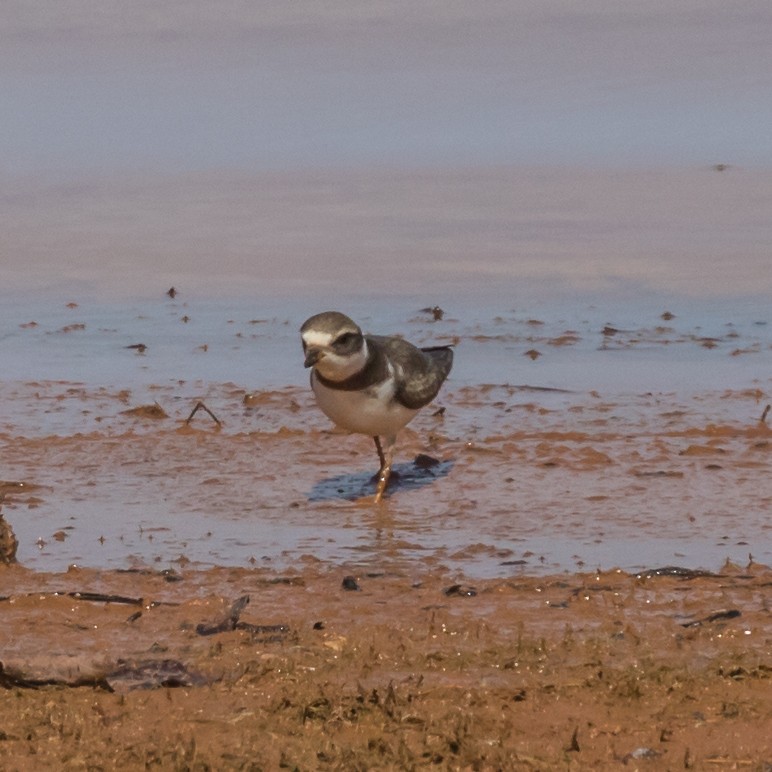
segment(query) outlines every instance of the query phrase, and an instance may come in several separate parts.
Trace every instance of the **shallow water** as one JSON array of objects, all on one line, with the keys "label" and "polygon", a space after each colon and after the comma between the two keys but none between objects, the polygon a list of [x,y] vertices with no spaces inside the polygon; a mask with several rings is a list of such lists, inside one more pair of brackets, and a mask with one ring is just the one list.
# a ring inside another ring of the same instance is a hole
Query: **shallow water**
[{"label": "shallow water", "polygon": [[[401,334],[417,344],[455,343],[457,354],[452,377],[453,385],[511,384],[612,394],[702,389],[747,388],[763,382],[768,370],[761,362],[772,345],[772,322],[765,298],[689,298],[650,293],[642,298],[590,295],[512,306],[443,292],[447,299],[441,321],[432,318],[432,296],[421,299],[408,296],[387,300],[358,296],[340,298],[340,304],[367,331]],[[260,298],[112,301],[79,303],[74,299],[24,293],[0,297],[0,344],[4,381],[69,381],[109,388],[148,389],[177,383],[202,396],[208,384],[233,383],[250,390],[306,384],[307,377],[299,363],[298,327],[309,314],[320,309],[307,299]]]},{"label": "shallow water", "polygon": [[[401,333],[417,343],[456,342],[455,371],[437,401],[444,415],[427,408],[400,437],[397,452],[398,484],[382,508],[371,504],[376,457],[370,440],[334,433],[312,401],[296,332],[308,309],[283,299],[168,299],[161,294],[155,301],[78,303],[76,298],[7,297],[0,310],[0,353],[5,369],[0,394],[5,513],[19,539],[19,561],[38,570],[62,570],[72,563],[104,568],[137,565],[291,565],[304,556],[373,568],[434,564],[475,577],[621,566],[629,571],[667,563],[715,569],[726,560],[772,562],[769,510],[772,494],[769,428],[759,420],[772,388],[767,360],[772,346],[768,310],[759,302],[647,298],[621,305],[592,296],[519,308],[447,304],[439,322],[413,298],[402,298],[383,314],[361,297],[345,306],[369,331]],[[200,411],[188,428],[183,422],[200,398],[220,418],[222,429]],[[167,419],[145,417],[126,411],[158,403]],[[421,452],[442,463],[421,469],[411,462]]]}]

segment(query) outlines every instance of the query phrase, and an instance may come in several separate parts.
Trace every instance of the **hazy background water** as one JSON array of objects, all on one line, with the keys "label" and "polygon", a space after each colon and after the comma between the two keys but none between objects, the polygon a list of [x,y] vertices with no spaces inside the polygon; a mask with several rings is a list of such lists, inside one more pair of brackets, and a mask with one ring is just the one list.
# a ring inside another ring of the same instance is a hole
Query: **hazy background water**
[{"label": "hazy background water", "polygon": [[[300,295],[335,301],[336,294],[413,293],[464,290],[472,298],[500,295],[520,301],[601,288],[611,296],[647,290],[758,296],[771,290],[768,251],[772,205],[772,9],[767,2],[680,2],[451,2],[427,5],[406,2],[310,3],[103,2],[5,2],[0,19],[0,164],[2,287],[154,297],[167,281],[199,294]],[[716,163],[730,166],[722,175],[711,171]]]},{"label": "hazy background water", "polygon": [[401,166],[499,164],[693,165],[721,162],[749,166],[772,164],[772,8],[763,0],[742,0],[731,5],[709,0],[615,2],[552,0],[415,3],[398,0],[363,2],[180,2],[66,2],[4,2],[0,27],[0,148],[4,170],[16,173],[60,172],[76,176],[86,171],[109,175],[138,168],[171,171],[229,167],[265,169],[382,164]]}]

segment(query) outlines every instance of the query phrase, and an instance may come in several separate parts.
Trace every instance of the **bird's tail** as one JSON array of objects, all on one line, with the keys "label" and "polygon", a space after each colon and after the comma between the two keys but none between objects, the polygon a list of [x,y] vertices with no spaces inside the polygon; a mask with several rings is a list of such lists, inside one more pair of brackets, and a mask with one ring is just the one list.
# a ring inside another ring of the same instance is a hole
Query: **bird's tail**
[{"label": "bird's tail", "polygon": [[438,346],[422,348],[421,351],[428,355],[442,373],[445,379],[450,372],[453,362],[453,351],[452,346],[447,345],[445,346]]}]

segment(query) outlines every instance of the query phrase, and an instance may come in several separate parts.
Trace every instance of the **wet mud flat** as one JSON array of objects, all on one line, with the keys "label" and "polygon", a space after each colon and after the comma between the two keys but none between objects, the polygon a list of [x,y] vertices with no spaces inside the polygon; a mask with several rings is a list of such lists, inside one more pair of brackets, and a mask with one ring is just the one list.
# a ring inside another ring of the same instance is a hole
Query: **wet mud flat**
[{"label": "wet mud flat", "polygon": [[[716,570],[725,562],[772,564],[769,513],[772,491],[768,390],[760,388],[697,392],[614,395],[501,384],[450,387],[399,436],[395,468],[398,476],[381,507],[372,504],[377,461],[370,438],[345,435],[328,427],[306,386],[248,392],[233,384],[208,384],[202,395],[193,384],[154,386],[150,403],[130,391],[66,382],[0,384],[0,403],[6,407],[7,427],[0,427],[2,511],[18,537],[18,559],[26,568],[61,572],[73,565],[94,568],[213,566],[292,568],[307,555],[334,564],[353,564],[371,571],[427,567],[475,579],[618,568],[633,572],[662,564]],[[201,410],[187,423],[196,396],[203,396],[220,423]]]},{"label": "wet mud flat", "polygon": [[[478,325],[441,319],[424,334],[432,341],[458,340],[461,367],[432,410],[424,411],[398,438],[396,483],[380,507],[372,506],[374,459],[371,440],[332,431],[315,407],[307,385],[248,386],[246,369],[232,382],[218,381],[259,344],[296,352],[294,323],[222,324],[223,338],[204,347],[185,338],[167,358],[131,347],[144,336],[115,341],[112,325],[59,332],[23,327],[6,340],[17,364],[30,352],[53,351],[50,340],[72,341],[70,352],[99,368],[121,364],[120,378],[86,371],[81,380],[25,375],[0,383],[3,518],[13,529],[0,544],[20,562],[0,568],[0,752],[7,769],[768,769],[772,761],[772,578],[769,377],[759,361],[769,349],[767,326],[751,320],[710,334],[657,314],[654,328],[601,325],[596,318],[575,326],[520,313]],[[199,373],[177,365],[210,357]],[[210,409],[186,419],[200,399]],[[426,314],[406,327],[426,327]]]},{"label": "wet mud flat", "polygon": [[65,573],[34,572],[16,565],[0,569],[0,691],[0,741],[4,769],[558,769],[769,769],[772,759],[772,572],[766,567],[726,565],[716,573],[666,567],[637,574],[611,571],[461,582],[437,572],[364,572],[308,559],[291,572],[256,569],[105,570],[73,569]]}]

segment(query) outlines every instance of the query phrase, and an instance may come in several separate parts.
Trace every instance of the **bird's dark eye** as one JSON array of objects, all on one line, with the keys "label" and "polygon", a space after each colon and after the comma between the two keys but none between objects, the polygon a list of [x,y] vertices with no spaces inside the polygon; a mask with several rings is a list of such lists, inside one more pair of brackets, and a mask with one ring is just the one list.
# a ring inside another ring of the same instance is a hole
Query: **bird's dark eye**
[{"label": "bird's dark eye", "polygon": [[355,333],[350,332],[346,332],[337,337],[333,344],[337,348],[346,348],[354,341],[356,337]]}]

